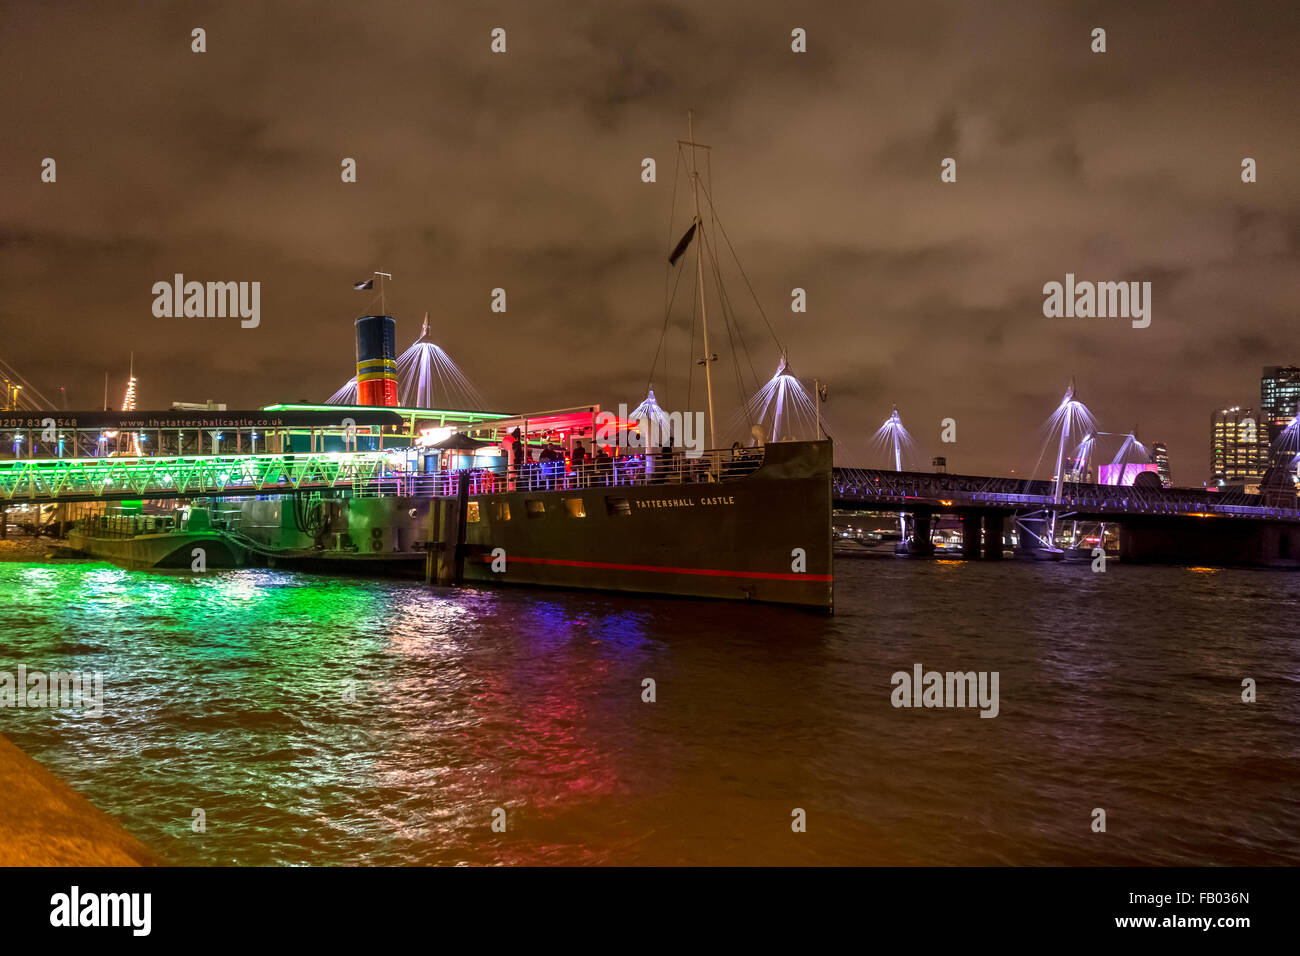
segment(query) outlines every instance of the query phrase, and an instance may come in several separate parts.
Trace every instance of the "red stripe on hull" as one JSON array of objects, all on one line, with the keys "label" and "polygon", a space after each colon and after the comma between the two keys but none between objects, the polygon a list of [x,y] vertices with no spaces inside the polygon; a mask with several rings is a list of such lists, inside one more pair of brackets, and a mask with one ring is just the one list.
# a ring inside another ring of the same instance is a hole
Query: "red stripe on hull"
[{"label": "red stripe on hull", "polygon": [[[744,578],[770,580],[831,582],[832,575],[794,573],[752,572],[629,564],[525,557],[510,555],[508,561],[521,563],[586,568],[685,574],[716,577]],[[490,563],[492,559],[490,554],[478,557],[484,563]]]}]

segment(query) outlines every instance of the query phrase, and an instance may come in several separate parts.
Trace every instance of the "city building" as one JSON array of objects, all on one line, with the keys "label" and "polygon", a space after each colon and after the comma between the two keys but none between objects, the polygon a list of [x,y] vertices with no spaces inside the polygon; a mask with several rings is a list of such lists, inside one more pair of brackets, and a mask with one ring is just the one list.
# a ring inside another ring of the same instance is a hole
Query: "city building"
[{"label": "city building", "polygon": [[12,381],[6,378],[0,379],[2,384],[4,396],[3,401],[3,411],[10,411],[19,410],[21,407],[19,403],[19,393],[22,389],[22,385]]},{"label": "city building", "polygon": [[1297,413],[1297,407],[1300,402],[1300,366],[1269,366],[1263,368],[1261,379],[1261,420],[1266,426],[1268,442],[1273,443]]},{"label": "city building", "polygon": [[1156,464],[1158,474],[1162,487],[1169,488],[1172,484],[1167,448],[1164,442],[1154,442],[1151,447],[1151,461]]},{"label": "city building", "polygon": [[1263,368],[1261,378],[1261,420],[1267,423],[1270,441],[1274,440],[1297,413],[1297,407],[1300,402],[1300,366],[1268,366]]},{"label": "city building", "polygon": [[1068,482],[1093,483],[1093,468],[1086,462],[1086,457],[1066,456],[1063,461],[1064,480]]},{"label": "city building", "polygon": [[1269,442],[1266,434],[1253,410],[1233,407],[1215,410],[1211,422],[1211,479],[1213,484],[1257,484],[1267,466]]}]

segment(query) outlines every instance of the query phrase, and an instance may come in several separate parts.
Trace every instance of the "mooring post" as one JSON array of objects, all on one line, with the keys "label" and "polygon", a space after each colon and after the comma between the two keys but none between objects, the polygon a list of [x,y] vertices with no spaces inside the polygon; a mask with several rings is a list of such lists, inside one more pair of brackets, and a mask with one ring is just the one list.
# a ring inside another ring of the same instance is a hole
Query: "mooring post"
[{"label": "mooring post", "polygon": [[[469,490],[469,471],[461,471],[456,474],[456,498],[440,497],[433,500],[431,509],[437,516],[431,515],[432,530],[429,544],[431,557],[426,567],[426,577],[431,580],[436,577],[436,583],[445,586],[462,583],[463,575]],[[436,567],[436,575],[431,570]]]},{"label": "mooring post", "polygon": [[446,586],[452,583],[453,576],[455,544],[458,532],[457,525],[458,510],[453,507],[453,499],[446,497],[435,500],[441,513],[439,534],[436,541],[437,555],[437,570],[436,581],[438,585]]},{"label": "mooring post", "polygon": [[468,470],[462,470],[458,474],[457,498],[456,505],[457,513],[456,528],[457,532],[454,554],[454,583],[458,585],[462,584],[466,547],[466,543],[469,484],[470,475]]},{"label": "mooring post", "polygon": [[425,546],[426,552],[425,583],[430,586],[436,581],[437,558],[440,524],[439,520],[440,504],[440,499],[435,497],[430,500],[426,524]]}]

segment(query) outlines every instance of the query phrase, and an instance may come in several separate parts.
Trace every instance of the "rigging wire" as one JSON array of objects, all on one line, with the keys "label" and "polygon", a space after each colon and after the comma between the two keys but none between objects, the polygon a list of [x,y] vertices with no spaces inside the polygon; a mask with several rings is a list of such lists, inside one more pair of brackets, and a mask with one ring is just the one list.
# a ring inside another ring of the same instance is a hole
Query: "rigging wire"
[{"label": "rigging wire", "polygon": [[[711,150],[706,156],[706,168],[707,184],[704,191],[713,229],[713,239],[710,247],[711,259],[721,314],[727,329],[734,373],[736,380],[739,403],[746,420],[746,429],[752,428],[746,397],[746,390],[740,363],[740,354],[742,350],[749,365],[755,391],[759,386],[759,380],[734,307],[727,292],[722,273],[722,261],[717,252],[720,247],[717,241],[717,232],[720,222],[712,197]],[[735,347],[738,339],[741,348]]]},{"label": "rigging wire", "polygon": [[[762,387],[763,381],[759,376],[755,367],[752,354],[744,337],[743,330],[736,316],[735,307],[726,291],[721,275],[721,264],[720,257],[715,257],[717,275],[716,282],[725,309],[730,310],[730,320],[736,323],[737,333],[749,367],[754,392]],[[706,199],[715,223],[721,228],[725,237],[725,227],[721,226],[721,222],[714,206],[711,194],[706,189]],[[743,277],[744,271],[738,256],[728,240],[728,247]],[[769,323],[768,327],[781,355],[785,355],[784,347],[772,330]],[[762,315],[762,308],[751,285],[748,289]],[[742,404],[746,401],[742,383]],[[715,240],[714,249],[718,248]]]},{"label": "rigging wire", "polygon": [[[717,290],[721,316],[728,335],[730,352],[740,405],[745,417],[747,430],[754,424],[749,416],[742,370],[740,364],[739,356],[740,350],[737,346],[739,327],[727,296],[722,280],[720,264],[708,243],[707,236],[704,236],[705,248],[710,250],[710,260],[713,266],[714,282]],[[741,337],[741,347],[744,348],[743,337]],[[746,357],[749,358],[748,349],[745,348]],[[750,362],[752,369],[752,358]]]},{"label": "rigging wire", "polygon": [[[730,252],[735,260],[740,273],[764,323],[778,348],[781,354],[786,354],[786,350],[776,333],[764,310],[742,265],[731,241],[715,210],[714,217]],[[713,201],[706,188],[705,193],[712,211]]]},{"label": "rigging wire", "polygon": [[[697,255],[692,282],[699,282],[701,269],[707,268],[717,290],[715,297],[728,338],[733,375],[739,395],[739,410],[732,420],[737,425],[742,418],[751,431],[755,420],[762,422],[773,407],[783,408],[787,404],[796,419],[805,415],[812,421],[821,398],[815,395],[810,402],[801,383],[785,370],[786,349],[767,315],[716,208],[712,192],[711,153],[706,153],[704,175],[696,178],[695,184],[707,207],[691,220],[701,246]],[[759,376],[737,309],[723,282],[724,264],[721,256],[722,242],[726,246],[766,329],[782,359],[781,368],[771,382]],[[652,381],[662,355],[667,375],[666,337],[671,321],[671,314],[685,269],[679,269],[670,291],[667,275],[665,279],[665,318],[650,375]],[[695,369],[700,363],[695,360],[695,341],[697,317],[701,304],[698,296],[692,294],[686,396],[686,408],[692,405]],[[686,164],[683,146],[679,143],[674,167],[673,200],[674,212],[682,166]],[[753,384],[753,396],[747,399],[745,364]],[[669,243],[673,242],[677,233],[670,220]],[[702,264],[705,254],[710,258],[708,266]],[[704,362],[711,362],[711,355],[705,355]]]},{"label": "rigging wire", "polygon": [[8,379],[22,386],[19,402],[30,404],[33,410],[50,409],[56,409],[55,405],[10,364],[0,357],[0,372]]},{"label": "rigging wire", "polygon": [[[664,314],[664,321],[660,337],[652,363],[647,383],[647,391],[651,388],[661,352],[663,353],[670,321],[672,305],[675,300],[680,281],[681,275],[685,270],[677,270],[676,281],[672,282],[671,295],[669,291],[669,281],[673,268],[673,263],[666,263],[665,268],[664,295],[665,299]],[[673,223],[680,168],[682,164],[681,147],[679,144],[674,167],[673,187],[668,228],[668,247],[672,248],[674,230]],[[665,385],[667,387],[668,363],[668,356],[664,353]]]}]

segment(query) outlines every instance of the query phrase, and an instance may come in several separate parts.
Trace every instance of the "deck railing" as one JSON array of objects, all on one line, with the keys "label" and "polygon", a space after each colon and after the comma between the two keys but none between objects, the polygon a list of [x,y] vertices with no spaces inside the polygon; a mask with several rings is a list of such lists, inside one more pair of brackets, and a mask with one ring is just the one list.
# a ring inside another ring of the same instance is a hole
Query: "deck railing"
[{"label": "deck railing", "polygon": [[[749,476],[763,464],[764,456],[761,447],[738,450],[707,451],[693,458],[682,453],[623,456],[602,461],[590,461],[574,468],[563,461],[531,462],[518,466],[503,464],[469,470],[469,493],[474,496],[519,491],[533,492],[628,486],[651,486],[730,482]],[[401,495],[419,497],[448,497],[457,495],[459,471],[380,476],[354,485],[352,495],[362,497]]]},{"label": "deck railing", "polygon": [[[271,455],[85,459],[43,459],[0,461],[0,502],[232,497],[305,493],[364,496],[391,495],[436,496],[455,495],[458,472],[420,473],[406,471],[384,452]],[[563,461],[527,463],[517,468],[506,464],[470,470],[471,493],[555,490],[634,485],[662,485],[732,481],[756,471],[764,461],[763,448],[708,451],[693,459],[682,452],[629,455],[601,461],[590,460],[575,468]]]}]

